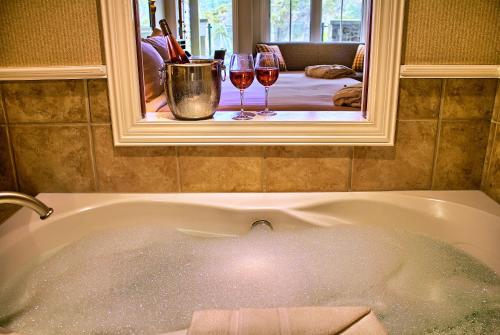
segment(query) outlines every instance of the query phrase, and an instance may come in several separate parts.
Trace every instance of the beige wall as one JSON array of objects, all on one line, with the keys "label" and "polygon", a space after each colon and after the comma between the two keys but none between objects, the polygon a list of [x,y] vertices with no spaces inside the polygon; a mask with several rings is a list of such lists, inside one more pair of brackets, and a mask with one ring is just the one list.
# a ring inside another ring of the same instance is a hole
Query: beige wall
[{"label": "beige wall", "polygon": [[497,35],[500,30],[500,1],[496,0],[406,0],[406,18],[407,26],[406,49],[403,55],[403,63],[408,64],[500,64],[500,40]]},{"label": "beige wall", "polygon": [[[99,0],[75,0],[69,1],[47,0],[0,1],[0,66],[86,65],[105,63],[99,35]],[[500,64],[500,40],[497,35],[500,30],[500,0],[406,0],[407,32],[403,62],[408,64]],[[240,23],[239,42],[242,51],[250,51],[253,40],[259,39],[260,33],[257,29],[252,29],[256,21],[251,18],[259,15],[260,10],[256,0],[239,1],[239,12],[244,15]],[[244,31],[254,31],[253,36]]]},{"label": "beige wall", "polygon": [[[492,121],[497,80],[475,80],[406,79],[401,82],[400,100],[396,146],[388,148],[362,147],[202,147],[114,148],[112,142],[105,80],[34,82],[1,82],[0,125],[0,189],[12,189],[30,193],[47,192],[74,192],[99,191],[106,192],[279,191],[333,191],[443,189],[479,189],[483,179],[483,189],[499,200],[499,151],[498,116]],[[94,18],[93,23],[85,25],[90,40],[76,38],[76,47],[61,33],[59,42],[48,34],[57,25],[50,14],[56,12],[57,2],[50,8],[41,8],[38,21],[52,21],[36,38],[23,38],[25,44],[41,43],[52,47],[39,49],[51,51],[41,59],[52,59],[51,54],[73,53],[64,64],[73,64],[79,50],[94,50],[78,60],[83,63],[101,61],[95,0],[80,0],[73,3]],[[406,59],[420,59],[413,45],[425,45],[425,30],[412,28],[421,13],[409,13]],[[478,52],[457,61],[463,63],[484,59],[483,50],[477,50],[474,41],[464,40],[469,48]],[[451,20],[454,11],[432,15],[434,19],[421,27],[432,27],[442,24],[442,19]],[[26,51],[16,49],[9,59],[17,58],[22,61],[14,65],[27,65],[38,58],[26,58]],[[17,9],[5,16],[6,2],[1,1],[2,22],[11,22],[20,15]],[[409,8],[419,8],[418,2],[432,4],[433,0],[409,0]],[[13,45],[16,38],[11,27],[4,39]],[[469,2],[472,12],[486,1]],[[459,52],[454,49],[448,54],[455,60]],[[430,57],[438,63],[443,62],[442,56]],[[474,23],[473,19],[464,18],[463,24]],[[488,41],[497,38],[493,35],[484,36]],[[465,6],[463,1],[456,1],[457,6]],[[490,145],[487,153],[488,137]],[[38,0],[29,3],[42,3]]]},{"label": "beige wall", "polygon": [[61,65],[87,65],[104,64],[102,53],[97,6],[97,0],[73,0],[69,1],[51,0],[12,0],[7,1],[0,1],[0,66],[38,66]]}]

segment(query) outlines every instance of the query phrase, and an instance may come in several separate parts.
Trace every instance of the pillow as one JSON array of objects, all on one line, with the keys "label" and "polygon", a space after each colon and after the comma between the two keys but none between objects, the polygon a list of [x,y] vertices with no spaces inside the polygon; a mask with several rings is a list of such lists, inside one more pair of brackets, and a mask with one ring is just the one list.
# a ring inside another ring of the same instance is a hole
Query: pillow
[{"label": "pillow", "polygon": [[144,89],[145,98],[146,102],[149,102],[161,94],[163,90],[162,89],[161,80],[159,70],[164,66],[164,62],[160,54],[156,51],[154,47],[147,43],[141,42],[142,55],[143,61],[143,67]]},{"label": "pillow", "polygon": [[365,49],[365,45],[361,44],[358,47],[356,54],[354,58],[352,69],[357,72],[363,72],[364,63]]},{"label": "pillow", "polygon": [[363,83],[359,83],[349,86],[347,86],[341,89],[334,95],[333,100],[334,105],[339,106],[346,106],[358,108],[362,108],[361,107],[363,88]]},{"label": "pillow", "polygon": [[315,78],[328,79],[335,79],[340,78],[351,77],[357,73],[350,68],[342,65],[316,65],[312,66],[306,66],[305,71],[306,76]]},{"label": "pillow", "polygon": [[154,48],[161,56],[165,62],[168,62],[170,59],[167,47],[167,43],[165,38],[162,34],[161,36],[154,36],[143,39],[141,41],[149,44],[154,47]]},{"label": "pillow", "polygon": [[270,52],[276,54],[278,58],[279,62],[279,66],[281,71],[286,71],[287,69],[285,61],[278,46],[276,45],[256,44],[256,50],[258,53],[261,52]]}]

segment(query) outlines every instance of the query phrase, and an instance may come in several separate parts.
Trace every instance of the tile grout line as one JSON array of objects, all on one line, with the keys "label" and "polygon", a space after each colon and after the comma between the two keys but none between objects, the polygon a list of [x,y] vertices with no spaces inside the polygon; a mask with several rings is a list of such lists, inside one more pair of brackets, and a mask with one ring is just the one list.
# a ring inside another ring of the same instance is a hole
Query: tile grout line
[{"label": "tile grout line", "polygon": [[433,119],[399,119],[395,120],[399,123],[400,122],[432,122],[436,121],[436,118],[431,118]]},{"label": "tile grout line", "polygon": [[266,150],[265,147],[262,147],[261,150],[261,192],[267,193],[267,174],[265,158],[265,154]]},{"label": "tile grout line", "polygon": [[179,193],[182,193],[181,170],[180,172],[179,150],[179,146],[175,146],[175,155],[176,167],[177,185],[177,189]]},{"label": "tile grout line", "polygon": [[438,158],[440,141],[441,134],[441,130],[443,115],[443,109],[446,90],[447,83],[447,79],[443,79],[442,81],[440,102],[436,134],[436,139],[435,144],[433,161],[431,177],[431,182],[430,189],[433,190],[435,185],[436,179],[437,162]]},{"label": "tile grout line", "polygon": [[11,132],[8,114],[5,107],[3,89],[3,85],[0,84],[0,102],[3,112],[5,120],[5,124],[7,143],[8,149],[9,151],[10,163],[13,174],[16,191],[20,191],[20,182],[17,170],[17,167],[13,145],[11,138]]},{"label": "tile grout line", "polygon": [[86,126],[90,123],[88,122],[66,122],[68,123],[62,122],[55,122],[51,123],[47,122],[29,122],[23,123],[19,122],[16,122],[12,123],[8,123],[12,126],[19,127],[42,126],[47,127],[67,126],[76,127],[82,127]]},{"label": "tile grout line", "polygon": [[91,123],[92,118],[91,116],[90,103],[90,99],[88,87],[88,80],[85,78],[84,83],[85,107],[86,108],[87,118],[88,119],[87,126],[89,137],[90,152],[92,169],[93,176],[94,182],[94,188],[97,193],[100,189],[99,180],[97,170],[97,166],[95,154],[95,149],[93,137],[93,131]]},{"label": "tile grout line", "polygon": [[[483,164],[483,168],[484,170],[482,175],[480,189],[483,190],[489,175],[492,162],[492,159],[495,147],[495,143],[497,138],[497,131],[500,123],[494,119],[499,117],[496,112],[497,106],[498,101],[496,95],[493,104],[491,118],[490,120],[491,124],[490,128],[490,132],[493,132],[493,135],[491,139],[491,145],[488,141],[487,147],[487,151],[490,147],[489,157],[485,155],[485,163],[487,160],[488,164]],[[498,79],[497,81],[496,94],[498,96],[500,82]]]},{"label": "tile grout line", "polygon": [[[482,118],[455,118],[453,119],[445,119],[447,123],[448,122],[460,122],[479,121],[484,121],[493,122],[493,121],[488,119]],[[398,122],[427,122],[436,121],[436,119],[409,119],[405,120],[398,120]]]},{"label": "tile grout line", "polygon": [[[493,122],[494,125],[492,130],[490,126],[490,131],[493,131],[493,136],[491,140],[492,140],[491,147],[489,155],[489,157],[485,157],[485,160],[488,160],[488,163],[486,167],[482,166],[487,170],[483,172],[481,183],[481,189],[483,188],[484,184],[488,178],[489,175],[492,162],[492,157],[494,152],[497,133],[498,124],[494,123]],[[488,146],[490,145],[488,142]]]},{"label": "tile grout line", "polygon": [[9,155],[11,163],[11,167],[14,179],[14,183],[15,185],[16,191],[20,191],[20,184],[19,177],[17,171],[17,165],[15,160],[15,156],[13,146],[11,139],[11,137],[10,130],[8,124],[5,125],[6,130],[7,146],[8,144]]},{"label": "tile grout line", "polygon": [[351,155],[351,159],[349,175],[348,190],[346,191],[351,192],[352,192],[352,188],[354,171],[354,166],[355,148],[357,148],[353,146],[352,148],[351,146],[352,151]]}]

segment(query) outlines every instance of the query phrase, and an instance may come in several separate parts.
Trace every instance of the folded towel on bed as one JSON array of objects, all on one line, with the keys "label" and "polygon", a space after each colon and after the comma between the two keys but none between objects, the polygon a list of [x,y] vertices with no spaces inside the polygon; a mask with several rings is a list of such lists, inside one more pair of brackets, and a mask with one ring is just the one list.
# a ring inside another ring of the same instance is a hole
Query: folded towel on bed
[{"label": "folded towel on bed", "polygon": [[360,108],[362,102],[363,84],[359,83],[354,85],[348,86],[341,89],[333,96],[333,103],[337,106],[346,106]]},{"label": "folded towel on bed", "polygon": [[314,78],[327,79],[334,79],[352,77],[357,73],[350,68],[346,66],[340,65],[316,65],[312,66],[306,66],[305,71],[306,76]]},{"label": "folded towel on bed", "polygon": [[193,314],[192,323],[186,335],[333,335],[337,334],[348,335],[366,334],[377,335],[385,335],[387,332],[371,310],[365,307],[297,307],[295,308],[255,309],[225,310],[214,310],[198,311]]}]

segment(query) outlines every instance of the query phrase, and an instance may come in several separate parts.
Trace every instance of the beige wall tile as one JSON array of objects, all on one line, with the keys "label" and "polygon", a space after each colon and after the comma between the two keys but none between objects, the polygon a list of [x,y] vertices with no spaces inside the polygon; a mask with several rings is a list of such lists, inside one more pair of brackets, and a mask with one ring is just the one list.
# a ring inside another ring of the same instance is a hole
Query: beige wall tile
[{"label": "beige wall tile", "polygon": [[295,192],[318,191],[347,191],[349,187],[352,152],[352,148],[348,147],[319,147],[315,146],[299,147],[266,147],[264,153],[265,190],[271,192]]},{"label": "beige wall tile", "polygon": [[9,122],[13,123],[36,122],[44,123],[49,122],[86,122],[88,118],[85,105],[85,93],[83,80],[67,80],[63,81],[37,81],[15,82],[7,82],[3,84],[4,106]]},{"label": "beige wall tile", "polygon": [[400,82],[399,103],[398,118],[403,120],[414,119],[436,119],[439,115],[442,86],[442,79],[402,79]]},{"label": "beige wall tile", "polygon": [[88,86],[89,102],[91,117],[91,121],[97,123],[110,123],[110,114],[108,96],[107,80],[103,79],[97,80],[89,80],[87,84]]},{"label": "beige wall tile", "polygon": [[468,121],[442,121],[439,144],[436,163],[433,189],[479,189],[480,186],[488,138],[489,134],[490,122],[483,120],[472,120]]},{"label": "beige wall tile", "polygon": [[11,131],[13,147],[21,191],[33,194],[44,192],[80,192],[95,191],[91,161],[90,136],[87,126],[41,126],[12,126]]},{"label": "beige wall tile", "polygon": [[354,154],[352,184],[352,189],[356,191],[371,190],[409,190],[430,189],[431,185],[433,160],[437,128],[437,121],[399,121],[396,137],[396,145],[392,147],[354,147]]},{"label": "beige wall tile", "polygon": [[218,147],[178,147],[181,185],[182,192],[257,192],[262,190],[262,148],[255,146],[236,146],[234,147],[224,146]]},{"label": "beige wall tile", "polygon": [[489,167],[484,179],[482,189],[491,197],[495,200],[500,203],[500,127],[496,126],[495,140],[492,144],[492,148],[491,153]]},{"label": "beige wall tile", "polygon": [[111,126],[93,126],[93,132],[96,160],[99,191],[104,192],[178,192],[177,169],[176,155],[174,147],[113,147]]},{"label": "beige wall tile", "polygon": [[495,98],[497,79],[483,79],[446,79],[443,106],[443,119],[485,119],[489,120],[491,117]]},{"label": "beige wall tile", "polygon": [[12,164],[10,146],[8,141],[7,130],[7,126],[0,126],[0,191],[4,190],[8,190],[13,191],[17,190],[15,181],[15,177]]}]

